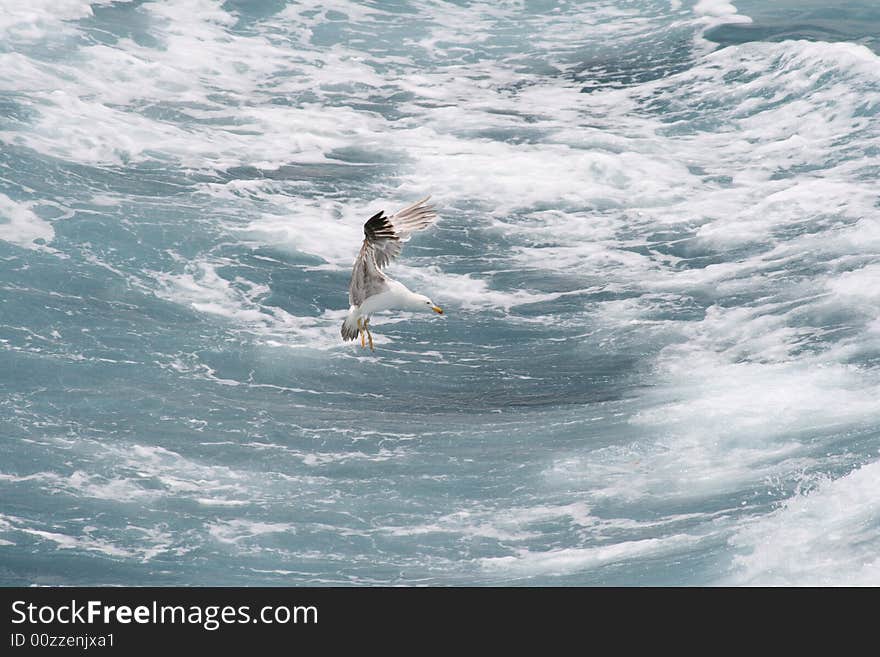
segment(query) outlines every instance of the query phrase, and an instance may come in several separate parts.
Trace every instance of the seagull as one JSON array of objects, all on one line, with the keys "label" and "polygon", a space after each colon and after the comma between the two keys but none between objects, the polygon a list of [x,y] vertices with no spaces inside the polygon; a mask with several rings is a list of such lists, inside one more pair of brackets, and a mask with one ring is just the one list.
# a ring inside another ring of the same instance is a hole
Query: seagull
[{"label": "seagull", "polygon": [[428,227],[436,221],[437,215],[432,206],[427,204],[429,196],[389,216],[380,211],[368,219],[364,225],[364,240],[354,264],[349,289],[349,312],[342,325],[341,333],[345,342],[360,337],[362,349],[365,345],[365,336],[369,341],[370,350],[374,350],[372,336],[369,329],[370,318],[373,313],[393,309],[432,311],[442,315],[444,311],[426,296],[412,292],[403,284],[387,276],[382,269],[401,252],[403,242],[408,241],[413,233]]}]

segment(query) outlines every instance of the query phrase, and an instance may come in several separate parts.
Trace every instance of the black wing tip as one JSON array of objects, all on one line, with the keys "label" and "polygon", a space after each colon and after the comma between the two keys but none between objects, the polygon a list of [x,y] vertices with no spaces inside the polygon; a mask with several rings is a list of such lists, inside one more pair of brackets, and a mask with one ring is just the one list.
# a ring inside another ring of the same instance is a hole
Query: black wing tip
[{"label": "black wing tip", "polygon": [[364,232],[365,236],[368,240],[381,239],[397,239],[398,237],[388,217],[384,216],[384,211],[380,211],[370,217],[364,225]]},{"label": "black wing tip", "polygon": [[[364,233],[367,240],[382,239],[400,239],[391,221],[389,216],[386,216],[384,210],[380,210],[368,219],[364,225]],[[420,200],[397,213],[395,216],[405,214],[424,219],[429,217],[436,218],[437,214],[435,206],[427,202],[431,199],[431,194]]]}]

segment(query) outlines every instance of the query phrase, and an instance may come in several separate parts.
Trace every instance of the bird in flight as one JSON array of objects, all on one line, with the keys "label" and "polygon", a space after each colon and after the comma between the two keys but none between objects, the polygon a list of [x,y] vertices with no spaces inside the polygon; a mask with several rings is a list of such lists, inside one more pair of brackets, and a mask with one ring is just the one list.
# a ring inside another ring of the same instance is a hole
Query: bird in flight
[{"label": "bird in flight", "polygon": [[412,234],[433,224],[438,218],[433,206],[426,204],[430,197],[427,197],[387,217],[382,210],[369,218],[364,225],[364,240],[354,264],[349,289],[349,312],[342,325],[341,333],[345,342],[360,337],[362,348],[368,338],[370,350],[374,350],[372,337],[369,327],[371,315],[377,312],[394,309],[433,311],[440,315],[444,311],[426,296],[412,292],[404,285],[386,275],[382,269],[401,252],[403,242],[408,241]]}]

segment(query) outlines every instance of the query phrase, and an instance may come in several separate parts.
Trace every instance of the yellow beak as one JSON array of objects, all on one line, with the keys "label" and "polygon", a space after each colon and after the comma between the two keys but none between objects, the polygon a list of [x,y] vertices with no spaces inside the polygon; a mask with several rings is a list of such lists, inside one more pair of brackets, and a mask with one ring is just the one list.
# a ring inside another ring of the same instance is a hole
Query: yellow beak
[{"label": "yellow beak", "polygon": [[436,306],[432,306],[432,310],[437,313],[442,315],[444,312],[440,307]]}]

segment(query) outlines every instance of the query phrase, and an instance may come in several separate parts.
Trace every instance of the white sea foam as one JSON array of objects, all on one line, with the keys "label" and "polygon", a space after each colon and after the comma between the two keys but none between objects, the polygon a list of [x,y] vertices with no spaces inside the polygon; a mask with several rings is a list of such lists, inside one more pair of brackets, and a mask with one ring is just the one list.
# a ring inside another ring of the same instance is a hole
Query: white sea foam
[{"label": "white sea foam", "polygon": [[[271,167],[292,161],[305,162],[324,161],[326,152],[351,142],[344,135],[356,135],[369,118],[349,108],[263,105],[243,105],[233,117],[226,106],[209,100],[214,92],[245,96],[254,92],[260,80],[265,80],[299,63],[294,54],[260,36],[234,36],[227,30],[236,18],[212,0],[196,0],[171,4],[149,3],[141,7],[164,42],[162,49],[144,47],[123,38],[122,48],[98,45],[81,48],[70,60],[51,64],[33,64],[17,53],[0,53],[0,88],[30,89],[39,102],[39,119],[30,131],[0,132],[0,141],[9,139],[45,154],[90,164],[118,164],[153,159],[172,159],[189,168],[223,168],[242,164]],[[194,124],[186,128],[140,114],[131,107],[142,101],[192,105],[185,110],[197,119],[213,119],[209,125]],[[71,3],[81,7],[87,12],[89,3]]]},{"label": "white sea foam", "polygon": [[202,312],[219,315],[238,320],[244,323],[264,323],[270,320],[270,316],[263,312],[255,299],[269,291],[265,286],[254,286],[245,281],[230,281],[218,275],[216,266],[204,260],[187,263],[184,273],[177,275],[157,273],[156,278],[162,283],[161,296],[185,303]]},{"label": "white sea foam", "polygon": [[295,534],[295,527],[287,523],[276,523],[246,520],[242,519],[235,520],[213,523],[207,526],[209,534],[219,542],[236,544],[261,535],[277,533]]},{"label": "white sea foam", "polygon": [[870,264],[858,269],[844,272],[837,277],[830,279],[827,283],[828,288],[834,293],[845,297],[849,303],[870,304],[875,310],[880,302],[880,264]]},{"label": "white sea foam", "polygon": [[614,563],[655,557],[693,548],[699,537],[681,534],[659,538],[653,538],[631,541],[621,541],[593,547],[555,549],[544,551],[521,550],[516,556],[495,557],[482,559],[481,564],[487,570],[522,576],[549,575],[565,575],[593,569]]},{"label": "white sea foam", "polygon": [[50,223],[42,219],[33,212],[28,203],[16,202],[0,192],[0,240],[10,242],[26,248],[34,249],[40,247],[34,241],[50,242],[54,237],[54,231]]},{"label": "white sea foam", "polygon": [[342,270],[349,268],[353,262],[363,236],[364,217],[371,210],[330,200],[310,199],[263,192],[260,200],[272,200],[278,209],[274,214],[265,214],[237,230],[244,240],[269,245],[275,248],[319,257],[332,267]]},{"label": "white sea foam", "polygon": [[[637,292],[638,297],[595,304],[610,328],[649,320],[677,339],[655,357],[652,376],[659,390],[642,395],[642,410],[631,419],[645,437],[637,444],[605,448],[561,458],[547,472],[550,481],[574,481],[591,488],[596,499],[637,500],[703,497],[745,489],[782,473],[791,475],[819,461],[833,462],[810,438],[819,434],[826,440],[871,423],[880,413],[880,384],[875,373],[850,362],[853,355],[875,343],[876,301],[877,192],[872,178],[858,172],[871,160],[847,158],[851,144],[880,143],[880,127],[864,110],[880,104],[879,58],[866,48],[850,44],[789,42],[778,44],[749,44],[712,53],[687,72],[640,86],[638,97],[660,96],[670,103],[667,115],[630,114],[631,104],[612,114],[639,138],[629,140],[632,160],[641,159],[675,194],[648,194],[629,204],[622,191],[606,188],[607,198],[627,211],[580,214],[564,209],[535,213],[527,224],[501,223],[528,243],[515,253],[522,265],[605,275],[615,290]],[[657,250],[635,253],[620,247],[652,245],[651,232],[675,229],[696,253],[724,255],[722,263],[682,268],[693,252],[671,257],[663,251],[676,241],[661,241]],[[693,296],[718,300],[697,320],[653,319],[668,301],[678,304]],[[694,123],[691,108],[701,102],[714,108],[711,130]],[[597,91],[590,95],[601,108],[611,107],[601,96],[623,100],[631,91]],[[848,318],[842,330],[857,332],[849,339],[836,325],[842,312]],[[730,172],[730,181],[720,184],[714,177]],[[742,256],[729,256],[729,250],[748,247]],[[647,130],[656,138],[642,141]]]},{"label": "white sea foam", "polygon": [[60,549],[77,549],[95,551],[114,557],[132,557],[136,555],[136,551],[123,548],[106,541],[85,537],[72,536],[61,533],[22,527],[18,527],[18,530],[45,540],[53,542]]},{"label": "white sea foam", "polygon": [[[246,331],[260,334],[264,343],[291,347],[334,348],[339,346],[338,329],[346,310],[329,310],[318,316],[295,316],[278,307],[262,304],[261,300],[269,291],[268,287],[256,284],[242,278],[228,279],[220,275],[217,270],[224,262],[213,263],[206,258],[189,262],[182,273],[176,274],[153,271],[152,275],[159,284],[155,291],[157,296],[178,303],[190,306],[197,311],[222,318],[239,326]],[[345,300],[347,292],[343,290],[340,294]]]},{"label": "white sea foam", "polygon": [[[739,12],[734,4],[725,0],[699,0],[694,7],[694,12],[701,15],[721,17],[729,17]],[[752,22],[748,17],[741,17],[743,22]]]},{"label": "white sea foam", "polygon": [[599,520],[591,515],[589,506],[581,502],[562,505],[540,505],[489,510],[480,508],[459,511],[439,517],[428,523],[412,525],[383,527],[380,533],[388,533],[395,536],[409,536],[427,534],[454,534],[470,537],[482,537],[502,541],[506,544],[523,542],[541,537],[541,533],[535,529],[535,525],[554,521],[563,523],[578,530],[600,524]]},{"label": "white sea foam", "polygon": [[[98,552],[113,558],[130,558],[138,556],[141,552],[139,548],[131,549],[119,545],[111,541],[99,537],[100,532],[94,527],[86,526],[80,535],[73,535],[38,527],[34,523],[18,517],[7,515],[0,515],[0,528],[9,533],[17,533],[54,544],[57,549],[64,549],[81,550]],[[51,529],[55,529],[54,525]]]},{"label": "white sea foam", "polygon": [[[24,3],[14,0],[0,0],[0,36],[17,41],[37,41],[44,38],[49,33],[55,33],[66,28],[65,22],[93,15],[92,7],[110,4],[117,0],[34,0]],[[68,27],[68,31],[73,29]]]},{"label": "white sea foam", "polygon": [[880,530],[880,498],[878,494],[878,479],[880,463],[874,461],[838,478],[825,480],[815,489],[787,500],[776,511],[744,524],[730,540],[737,554],[730,575],[721,581],[727,585],[790,586],[880,586]]},{"label": "white sea foam", "polygon": [[84,497],[117,501],[137,500],[158,496],[158,491],[146,489],[135,479],[116,477],[107,478],[101,475],[88,473],[81,470],[77,470],[67,475],[49,471],[43,471],[21,476],[10,475],[0,473],[0,481],[6,481],[12,483],[18,483],[32,481],[39,481],[41,485],[57,493],[63,492],[74,497]]}]

